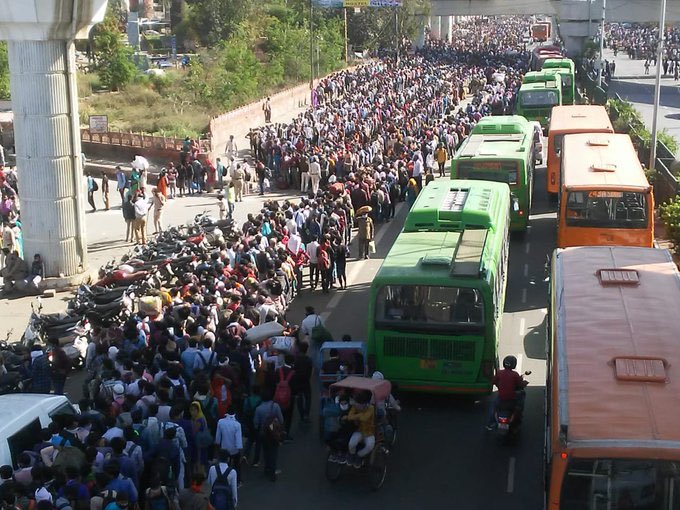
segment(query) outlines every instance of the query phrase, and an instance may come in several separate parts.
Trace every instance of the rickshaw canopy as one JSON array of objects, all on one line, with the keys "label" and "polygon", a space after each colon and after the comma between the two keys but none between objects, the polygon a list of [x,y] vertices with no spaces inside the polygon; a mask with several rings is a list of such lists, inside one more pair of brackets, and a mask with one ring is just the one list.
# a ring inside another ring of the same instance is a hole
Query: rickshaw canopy
[{"label": "rickshaw canopy", "polygon": [[384,401],[388,399],[392,388],[390,381],[382,379],[375,379],[356,376],[349,376],[330,385],[331,390],[345,389],[362,391],[367,390],[371,392],[375,401]]}]

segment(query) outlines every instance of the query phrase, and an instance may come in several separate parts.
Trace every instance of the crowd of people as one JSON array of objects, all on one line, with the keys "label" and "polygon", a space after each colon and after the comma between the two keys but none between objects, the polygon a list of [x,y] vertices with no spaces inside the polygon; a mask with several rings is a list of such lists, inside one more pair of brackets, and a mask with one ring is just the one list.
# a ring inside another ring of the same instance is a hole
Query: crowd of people
[{"label": "crowd of people", "polygon": [[[616,56],[621,52],[625,52],[630,59],[643,60],[645,74],[649,74],[650,66],[656,66],[659,30],[657,24],[619,23],[612,23],[605,26],[605,46],[611,48]],[[676,81],[680,79],[680,28],[676,25],[666,26],[664,37],[664,47],[662,63],[663,76],[673,76]]]},{"label": "crowd of people", "polygon": [[[265,179],[275,186],[299,188],[306,196],[301,201],[267,201],[259,214],[250,214],[237,235],[217,244],[187,273],[179,276],[159,294],[160,307],[153,312],[139,311],[118,325],[93,324],[86,359],[87,379],[83,386],[79,417],[57,417],[30,449],[17,456],[18,467],[1,466],[0,499],[4,508],[121,510],[142,505],[151,510],[233,508],[238,504],[238,487],[262,462],[265,475],[274,482],[281,472],[277,462],[279,446],[289,440],[296,415],[302,427],[310,421],[313,355],[317,343],[331,337],[317,311],[310,305],[299,328],[286,322],[286,311],[291,299],[304,290],[347,288],[345,269],[353,236],[357,237],[354,256],[367,259],[374,250],[376,225],[394,219],[397,202],[412,204],[421,188],[438,175],[445,176],[445,163],[483,115],[510,113],[527,59],[519,45],[529,20],[508,17],[501,22],[474,22],[461,26],[453,44],[432,41],[421,51],[406,54],[399,61],[385,60],[336,73],[320,81],[314,106],[287,124],[268,124],[249,132],[253,178],[265,193]],[[237,162],[238,151],[233,138],[226,148],[226,165],[219,159],[213,170],[193,152],[190,141],[177,163],[166,166],[152,192],[157,212],[172,196],[224,188],[234,190],[230,201],[219,193],[220,208],[227,216],[241,189],[238,184],[251,169]],[[124,205],[123,214],[139,243],[145,242],[147,204],[145,172],[133,167],[130,177],[120,168],[115,182]],[[51,355],[63,365],[50,364],[41,346],[33,346],[25,369],[33,378],[33,392],[62,392],[69,367],[56,344]],[[264,342],[252,332],[275,324],[280,327],[275,338]],[[185,168],[209,170],[193,172],[188,188]],[[353,415],[366,415],[364,398]],[[482,39],[465,37],[463,31],[473,31]]]}]

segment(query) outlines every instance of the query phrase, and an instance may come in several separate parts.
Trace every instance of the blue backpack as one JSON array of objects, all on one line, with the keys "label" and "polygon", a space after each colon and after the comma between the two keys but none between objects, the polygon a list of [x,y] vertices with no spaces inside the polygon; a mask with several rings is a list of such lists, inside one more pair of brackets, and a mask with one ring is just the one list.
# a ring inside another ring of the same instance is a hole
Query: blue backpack
[{"label": "blue backpack", "polygon": [[234,501],[232,491],[228,481],[228,476],[232,470],[230,466],[223,472],[221,473],[219,463],[215,467],[217,473],[217,477],[212,487],[210,495],[210,502],[215,510],[234,510]]}]

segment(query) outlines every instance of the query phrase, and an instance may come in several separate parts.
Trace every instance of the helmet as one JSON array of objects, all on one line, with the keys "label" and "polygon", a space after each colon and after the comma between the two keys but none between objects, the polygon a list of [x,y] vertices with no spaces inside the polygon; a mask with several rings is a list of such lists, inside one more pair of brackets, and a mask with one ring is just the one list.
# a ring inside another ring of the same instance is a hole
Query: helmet
[{"label": "helmet", "polygon": [[381,372],[377,371],[375,371],[372,375],[372,379],[377,380],[384,380],[384,376]]},{"label": "helmet", "polygon": [[506,356],[503,360],[503,367],[507,369],[515,369],[517,365],[517,359],[515,356],[509,355],[510,356]]}]

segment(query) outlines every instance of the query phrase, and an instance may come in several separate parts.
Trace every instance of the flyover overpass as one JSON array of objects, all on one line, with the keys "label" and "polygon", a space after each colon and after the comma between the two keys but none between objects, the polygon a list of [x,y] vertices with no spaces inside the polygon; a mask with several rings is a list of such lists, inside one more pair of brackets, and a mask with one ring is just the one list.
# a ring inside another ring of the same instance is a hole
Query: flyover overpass
[{"label": "flyover overpass", "polygon": [[[446,38],[450,36],[451,16],[492,15],[533,15],[537,14],[550,16],[558,23],[558,31],[569,52],[578,52],[586,39],[597,33],[597,27],[602,15],[602,0],[516,0],[432,0],[430,26],[434,35]],[[660,11],[660,0],[606,0],[606,22],[651,22],[658,23]],[[666,23],[680,22],[680,1],[671,0],[667,3],[666,16]]]}]

